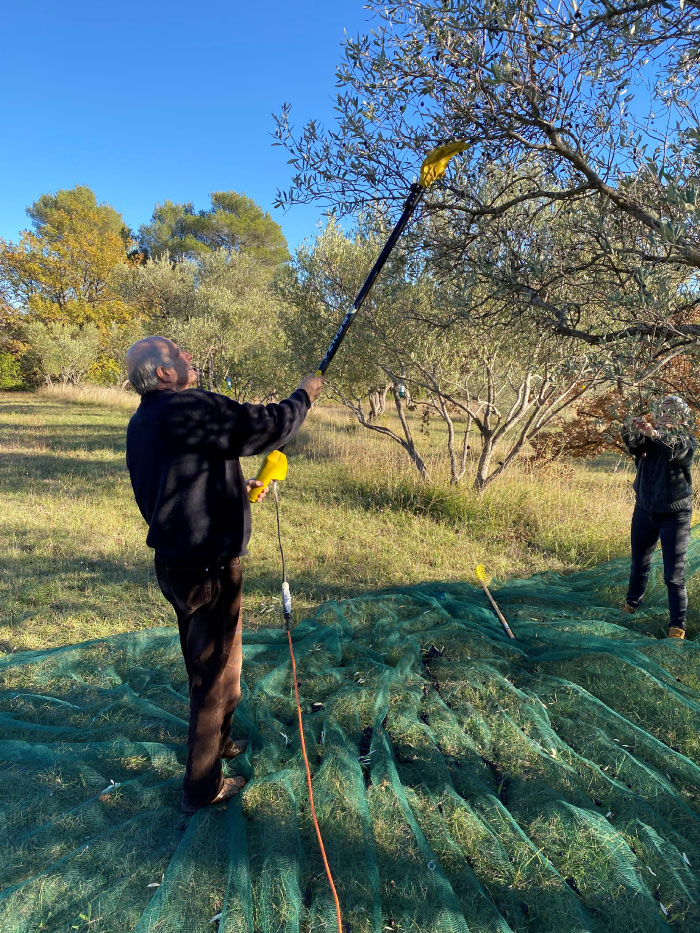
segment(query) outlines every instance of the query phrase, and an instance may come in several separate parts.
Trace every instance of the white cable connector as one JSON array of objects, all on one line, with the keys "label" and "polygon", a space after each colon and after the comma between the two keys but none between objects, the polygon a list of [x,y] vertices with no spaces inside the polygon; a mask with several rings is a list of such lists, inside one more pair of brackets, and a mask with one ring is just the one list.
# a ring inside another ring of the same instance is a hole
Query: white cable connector
[{"label": "white cable connector", "polygon": [[288,582],[284,581],[282,584],[282,594],[283,610],[285,618],[290,618],[292,610],[292,603],[290,590]]}]

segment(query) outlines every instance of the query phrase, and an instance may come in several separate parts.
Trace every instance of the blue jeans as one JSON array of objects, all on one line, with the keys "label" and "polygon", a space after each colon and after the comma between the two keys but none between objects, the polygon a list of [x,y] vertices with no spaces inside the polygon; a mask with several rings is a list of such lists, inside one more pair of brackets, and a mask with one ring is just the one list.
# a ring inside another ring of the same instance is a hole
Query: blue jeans
[{"label": "blue jeans", "polygon": [[653,552],[660,538],[664,570],[664,581],[667,587],[671,625],[686,629],[687,597],[685,581],[685,562],[690,533],[691,508],[672,512],[649,512],[637,505],[633,513],[631,527],[631,571],[626,602],[635,609],[641,604],[648,582]]}]

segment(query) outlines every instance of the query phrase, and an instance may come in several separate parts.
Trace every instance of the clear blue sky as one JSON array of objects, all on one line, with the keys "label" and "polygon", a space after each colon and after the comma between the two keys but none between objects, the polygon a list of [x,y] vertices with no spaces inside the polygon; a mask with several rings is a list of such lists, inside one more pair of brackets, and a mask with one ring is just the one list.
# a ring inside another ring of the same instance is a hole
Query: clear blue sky
[{"label": "clear blue sky", "polygon": [[276,188],[289,186],[291,174],[284,149],[272,146],[273,118],[283,101],[291,103],[297,125],[313,117],[330,124],[333,118],[334,74],[345,29],[352,35],[370,28],[361,0],[268,0],[261,2],[206,0],[196,3],[156,0],[133,6],[120,2],[22,0],[5,6],[0,31],[0,101],[3,117],[3,141],[0,147],[0,236],[14,241],[29,222],[24,209],[42,194],[78,184],[91,186],[100,202],[112,204],[134,230],[149,220],[155,203],[167,199],[207,208],[209,191],[233,189],[254,199],[279,222],[292,248],[315,231],[321,210],[314,206],[298,206],[285,213],[272,207]]}]

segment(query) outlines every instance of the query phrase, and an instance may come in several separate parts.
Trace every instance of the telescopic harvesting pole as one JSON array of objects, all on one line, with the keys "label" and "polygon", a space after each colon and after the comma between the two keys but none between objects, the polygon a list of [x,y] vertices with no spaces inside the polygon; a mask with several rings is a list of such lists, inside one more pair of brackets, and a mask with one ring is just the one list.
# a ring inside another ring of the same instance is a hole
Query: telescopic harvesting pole
[{"label": "telescopic harvesting pole", "polygon": [[431,151],[422,164],[419,181],[411,185],[410,192],[402,212],[377,260],[360,290],[351,308],[345,316],[322,361],[317,370],[317,375],[323,375],[336,353],[357,312],[363,303],[415,209],[423,197],[428,187],[444,174],[448,162],[456,154],[466,149],[466,142],[458,141],[437,148]]},{"label": "telescopic harvesting pole", "polygon": [[344,318],[326,353],[317,370],[316,375],[323,375],[333,359],[354,319],[355,314],[359,310],[408,222],[413,212],[425,193],[426,189],[415,182],[411,187],[409,196],[406,201],[401,215],[354,302]]},{"label": "telescopic harvesting pole", "polygon": [[[466,141],[455,141],[432,150],[425,159],[421,167],[419,181],[411,185],[410,192],[402,212],[378,258],[353,303],[343,320],[316,372],[320,376],[324,375],[340,346],[357,313],[370,291],[416,207],[429,187],[444,174],[448,163],[452,157],[467,148]],[[269,453],[257,477],[265,486],[253,488],[249,494],[250,501],[255,502],[267,484],[271,481],[285,479],[287,466],[286,456],[280,449]]]}]

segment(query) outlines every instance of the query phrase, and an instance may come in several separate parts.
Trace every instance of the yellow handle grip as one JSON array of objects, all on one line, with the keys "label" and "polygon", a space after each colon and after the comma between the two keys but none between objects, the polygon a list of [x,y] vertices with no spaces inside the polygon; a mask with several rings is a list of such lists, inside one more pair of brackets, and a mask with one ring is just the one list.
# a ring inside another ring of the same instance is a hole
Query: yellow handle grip
[{"label": "yellow handle grip", "polygon": [[260,487],[256,487],[249,492],[249,501],[255,503],[265,488],[274,480],[280,481],[285,479],[287,474],[287,459],[285,454],[281,451],[275,450],[268,454],[255,478],[264,484]]}]

